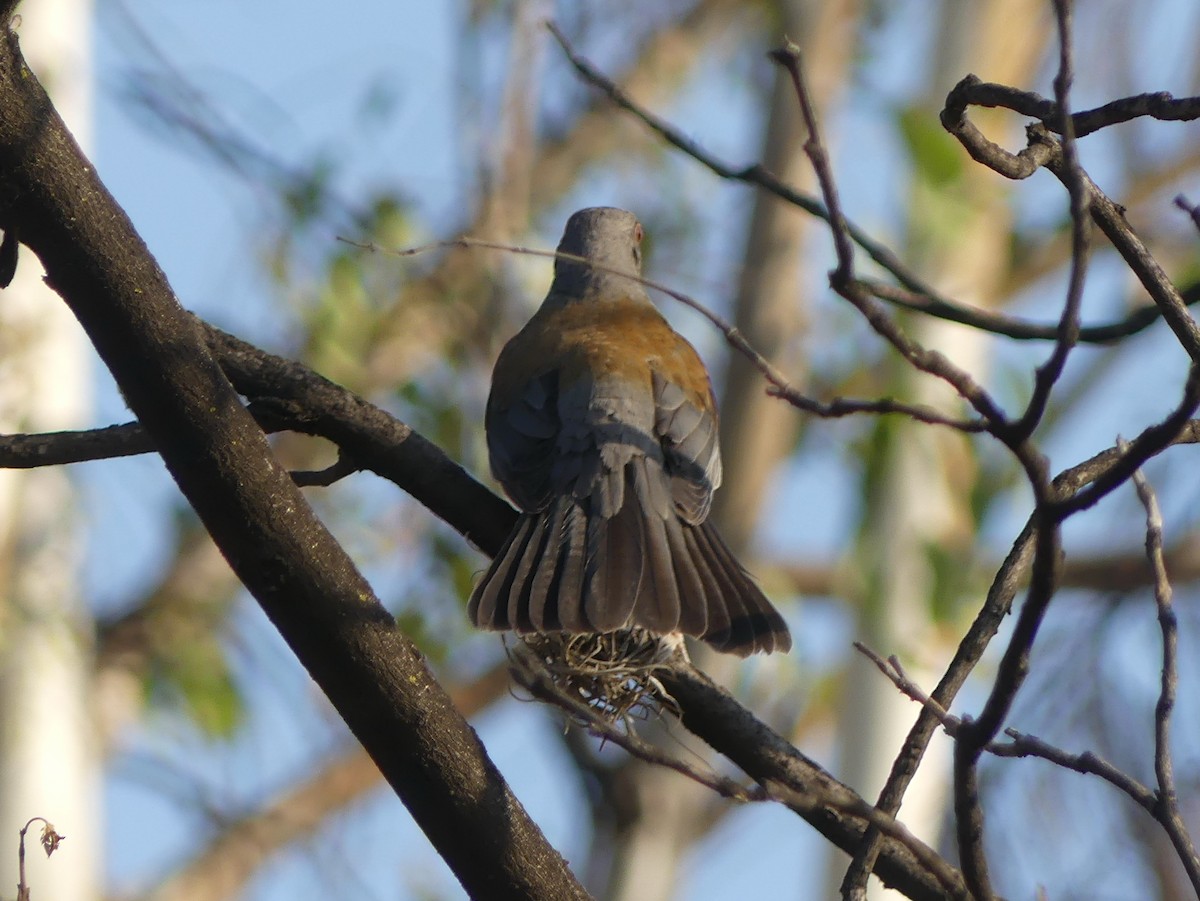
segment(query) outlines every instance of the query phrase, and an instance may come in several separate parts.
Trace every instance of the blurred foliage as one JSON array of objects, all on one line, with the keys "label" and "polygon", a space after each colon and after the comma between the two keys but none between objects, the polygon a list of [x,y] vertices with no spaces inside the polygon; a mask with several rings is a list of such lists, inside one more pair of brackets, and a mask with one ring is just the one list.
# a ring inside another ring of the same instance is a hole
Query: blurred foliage
[{"label": "blurred foliage", "polygon": [[231,673],[225,650],[216,632],[173,644],[170,655],[154,655],[153,664],[146,674],[146,692],[151,709],[181,710],[208,739],[230,739],[245,721],[246,711],[241,689]]}]

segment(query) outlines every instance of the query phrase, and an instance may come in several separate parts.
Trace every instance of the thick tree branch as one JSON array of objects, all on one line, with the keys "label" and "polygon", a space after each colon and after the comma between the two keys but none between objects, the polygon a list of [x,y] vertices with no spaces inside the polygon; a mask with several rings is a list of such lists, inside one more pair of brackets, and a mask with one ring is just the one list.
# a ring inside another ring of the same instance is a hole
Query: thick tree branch
[{"label": "thick tree branch", "polygon": [[140,421],[146,426],[173,477],[234,569],[357,736],[471,895],[495,898],[583,898],[587,896],[512,795],[477,738],[429,672],[419,652],[399,632],[343,550],[313,514],[205,346],[201,331],[177,303],[162,272],[72,139],[21,56],[17,39],[5,18],[0,55],[0,226],[40,256],[49,282],[72,308]]}]

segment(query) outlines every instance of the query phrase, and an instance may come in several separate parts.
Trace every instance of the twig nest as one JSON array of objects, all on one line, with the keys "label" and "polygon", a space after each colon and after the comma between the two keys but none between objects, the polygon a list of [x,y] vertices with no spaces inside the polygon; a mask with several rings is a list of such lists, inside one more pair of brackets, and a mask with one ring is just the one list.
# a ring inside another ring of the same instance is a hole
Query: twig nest
[{"label": "twig nest", "polygon": [[[646,718],[666,708],[677,713],[676,704],[654,674],[680,656],[687,658],[683,637],[677,633],[661,636],[640,628],[600,634],[534,633],[519,636],[519,644],[508,648],[516,679],[536,696],[555,703],[557,697],[585,705],[590,713],[611,723],[626,722],[632,717]],[[571,714],[573,705],[559,704]],[[587,725],[586,717],[575,716]]]}]

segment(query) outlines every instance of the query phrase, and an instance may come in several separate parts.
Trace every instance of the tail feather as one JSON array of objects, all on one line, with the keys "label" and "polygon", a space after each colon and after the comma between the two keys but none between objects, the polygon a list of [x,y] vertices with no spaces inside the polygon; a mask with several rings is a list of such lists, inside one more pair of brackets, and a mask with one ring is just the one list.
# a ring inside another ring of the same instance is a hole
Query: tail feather
[{"label": "tail feather", "polygon": [[744,656],[756,651],[786,651],[792,643],[785,623],[709,522],[689,526],[669,507],[664,514],[662,492],[656,492],[650,464],[636,462],[625,469],[624,502],[609,518],[601,516],[592,498],[557,497],[545,511],[523,515],[469,600],[468,613],[478,628],[524,632],[604,633],[637,626],[661,634],[677,631],[700,638],[721,650]]},{"label": "tail feather", "polygon": [[684,540],[685,552],[683,556],[684,566],[692,570],[704,587],[704,627],[687,633],[698,637],[702,636],[716,647],[720,647],[721,638],[730,632],[731,616],[726,599],[731,587],[721,576],[721,568],[715,568],[698,540],[699,532],[697,528],[684,526],[680,529]]},{"label": "tail feather", "polygon": [[[730,626],[727,635],[723,635],[719,649],[743,656],[759,651],[769,653],[776,650],[784,653],[791,648],[791,637],[785,622],[734,556],[713,526],[706,522],[696,527],[697,534],[706,550],[705,559],[711,563],[714,570],[720,569],[723,579],[730,587],[726,598],[730,613]],[[703,635],[704,641],[712,641],[708,635]],[[737,602],[736,612],[733,602],[735,598]]]},{"label": "tail feather", "polygon": [[645,567],[642,516],[636,504],[627,501],[609,518],[583,512],[587,518],[588,546],[582,597],[575,599],[565,599],[566,603],[582,604],[584,621],[591,625],[582,631],[607,632],[629,627],[645,577]]},{"label": "tail feather", "polygon": [[483,578],[474,590],[468,603],[468,616],[476,626],[483,629],[500,630],[508,629],[508,598],[512,589],[515,564],[521,556],[535,522],[535,517],[521,516]]},{"label": "tail feather", "polygon": [[555,503],[542,520],[545,524],[540,555],[528,581],[527,609],[531,630],[539,632],[552,631],[557,620],[557,594],[552,589],[561,570],[562,555],[566,549],[560,533],[564,526],[565,504]]},{"label": "tail feather", "polygon": [[545,559],[549,537],[547,526],[547,517],[539,516],[535,521],[512,575],[512,586],[509,591],[507,617],[510,628],[520,633],[535,631],[530,615],[531,595],[535,575],[539,563]]},{"label": "tail feather", "polygon": [[717,600],[710,602],[710,609],[719,603],[722,615],[719,623],[711,625],[702,637],[717,649],[723,651],[731,650],[738,644],[739,624],[746,622],[748,611],[743,598],[742,585],[730,570],[722,556],[713,548],[715,532],[705,522],[690,529],[695,549],[693,562],[705,566],[711,578],[709,595]]},{"label": "tail feather", "polygon": [[[583,597],[584,583],[587,519],[580,507],[574,503],[565,503],[566,509],[563,530],[560,536],[562,550],[556,582],[550,586],[545,627],[546,631],[559,631],[565,628],[561,611],[564,604],[578,611],[579,603],[571,603],[570,599]],[[554,614],[553,618],[548,614],[552,606]]]},{"label": "tail feather", "polygon": [[[693,550],[694,542],[689,542],[688,535],[693,530],[675,518],[665,523],[672,562],[681,600],[677,629],[687,635],[700,636],[708,633],[710,621],[719,618],[724,609],[720,595],[711,588],[712,578],[702,557],[697,556]],[[720,609],[714,613],[711,609],[715,606]]]},{"label": "tail feather", "polygon": [[[674,522],[676,518],[662,487],[664,481],[661,471],[648,473],[646,457],[633,462],[627,469],[627,475],[632,483],[626,497],[637,500],[638,518],[642,533],[646,575],[634,604],[634,613],[637,624],[653,632],[663,634],[678,630],[681,610],[681,596],[667,530],[667,522]],[[656,497],[652,486],[657,483],[661,497]]]}]

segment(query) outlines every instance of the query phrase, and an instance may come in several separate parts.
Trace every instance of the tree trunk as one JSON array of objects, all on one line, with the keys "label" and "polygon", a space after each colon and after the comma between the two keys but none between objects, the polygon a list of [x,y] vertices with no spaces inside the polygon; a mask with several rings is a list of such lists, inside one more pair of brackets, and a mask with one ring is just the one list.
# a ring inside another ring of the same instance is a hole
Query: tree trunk
[{"label": "tree trunk", "polygon": [[[80,593],[79,574],[81,547],[76,493],[65,468],[0,471],[0,893],[8,896],[17,882],[15,846],[18,831],[32,816],[46,817],[67,839],[50,861],[37,848],[38,827],[31,828],[27,843],[26,879],[33,898],[87,901],[100,896],[101,822],[99,807],[99,752],[90,705],[92,624]],[[89,420],[91,355],[82,331],[66,306],[42,281],[40,268],[33,254],[23,253],[15,282],[0,294],[0,432],[34,432],[86,427]],[[86,0],[46,0],[23,8],[19,30],[30,63],[79,140],[86,145],[90,123],[90,3]]]}]

